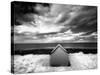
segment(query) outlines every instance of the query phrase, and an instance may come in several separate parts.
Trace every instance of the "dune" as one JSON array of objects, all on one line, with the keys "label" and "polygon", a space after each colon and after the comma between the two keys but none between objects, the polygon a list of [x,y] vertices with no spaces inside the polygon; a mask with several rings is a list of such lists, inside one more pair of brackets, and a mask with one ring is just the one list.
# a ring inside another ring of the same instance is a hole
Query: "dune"
[{"label": "dune", "polygon": [[11,57],[14,57],[14,65],[11,67],[14,67],[14,69],[12,68],[15,74],[16,72],[16,74],[19,73],[17,74],[24,73],[28,73],[43,72],[51,72],[66,71],[77,70],[81,70],[96,69],[97,67],[97,54],[85,54],[81,52],[77,53],[70,53],[69,56],[70,61],[71,65],[72,66],[66,67],[68,66],[62,67],[64,66],[56,67],[51,67],[49,62],[50,58],[50,55],[44,55],[46,54],[42,55],[38,55],[30,54],[21,56],[23,55],[15,55]]}]

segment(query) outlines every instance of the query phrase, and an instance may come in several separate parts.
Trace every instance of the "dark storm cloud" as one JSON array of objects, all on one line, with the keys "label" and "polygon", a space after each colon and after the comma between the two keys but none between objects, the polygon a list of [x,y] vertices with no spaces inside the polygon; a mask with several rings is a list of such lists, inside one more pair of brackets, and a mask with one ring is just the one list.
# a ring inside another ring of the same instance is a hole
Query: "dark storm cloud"
[{"label": "dark storm cloud", "polygon": [[76,17],[68,24],[72,26],[72,29],[71,29],[74,33],[83,32],[87,32],[88,34],[94,32],[98,31],[97,30],[97,7],[93,6],[84,6],[82,9],[82,10],[77,17]]},{"label": "dark storm cloud", "polygon": [[[42,11],[40,12],[36,10],[35,9],[35,8],[37,5],[38,4],[42,5],[44,7],[50,7],[50,4],[46,3],[41,3],[37,2],[39,3],[35,2],[23,2],[19,1],[21,2],[17,1],[13,1],[11,4],[12,10],[12,21],[13,19],[15,20],[11,22],[15,22],[11,25],[18,25],[22,24],[23,20],[25,22],[29,22],[35,19],[31,16],[29,15],[32,14],[36,14],[40,15]],[[43,7],[42,10],[44,10]]]},{"label": "dark storm cloud", "polygon": [[73,5],[56,5],[52,6],[52,10],[51,8],[53,14],[61,12],[59,13],[62,13],[62,15],[60,16],[60,20],[59,18],[56,23],[59,25],[63,25],[66,27],[62,29],[61,32],[64,32],[68,30],[69,29],[71,29],[73,33],[86,32],[89,34],[90,33],[98,31],[97,30],[97,7],[95,6],[87,6]]}]

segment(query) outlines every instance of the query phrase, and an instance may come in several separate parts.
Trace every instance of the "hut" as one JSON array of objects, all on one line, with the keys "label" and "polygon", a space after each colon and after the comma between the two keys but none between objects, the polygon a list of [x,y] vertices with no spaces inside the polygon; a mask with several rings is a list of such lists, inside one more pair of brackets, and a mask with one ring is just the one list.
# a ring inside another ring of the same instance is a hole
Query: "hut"
[{"label": "hut", "polygon": [[50,60],[50,65],[53,67],[66,66],[70,66],[70,63],[68,54],[66,50],[67,49],[64,49],[59,43],[54,49],[53,51],[52,49]]}]

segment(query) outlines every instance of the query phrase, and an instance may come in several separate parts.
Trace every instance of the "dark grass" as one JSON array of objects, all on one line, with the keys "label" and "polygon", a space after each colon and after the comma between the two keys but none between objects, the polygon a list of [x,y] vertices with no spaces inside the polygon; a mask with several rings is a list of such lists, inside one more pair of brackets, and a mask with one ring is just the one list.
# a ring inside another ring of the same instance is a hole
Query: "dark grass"
[{"label": "dark grass", "polygon": [[97,48],[97,43],[91,42],[87,42],[83,43],[20,43],[12,44],[12,47],[13,45],[15,50],[22,49],[22,50],[25,49],[34,49],[32,48],[36,49],[49,48],[54,48],[59,44],[63,46],[65,48]]},{"label": "dark grass", "polygon": [[[19,54],[17,55],[21,54],[19,55],[33,54],[51,54],[51,51],[59,44],[57,43],[44,43],[34,44],[30,43],[24,44],[25,43],[21,44],[11,44],[11,55],[15,55]],[[97,54],[97,43],[60,43],[66,50],[68,53],[75,53],[82,52],[86,54],[92,53],[93,54]]]},{"label": "dark grass", "polygon": [[[51,54],[51,51],[54,49],[29,49],[27,50],[17,50],[10,53],[13,55],[17,55],[18,54],[22,55],[31,54]],[[90,54],[89,53],[93,54],[97,54],[97,49],[79,49],[75,48],[71,49],[73,48],[68,48],[65,50],[69,53],[75,53],[82,52],[86,54]]]}]

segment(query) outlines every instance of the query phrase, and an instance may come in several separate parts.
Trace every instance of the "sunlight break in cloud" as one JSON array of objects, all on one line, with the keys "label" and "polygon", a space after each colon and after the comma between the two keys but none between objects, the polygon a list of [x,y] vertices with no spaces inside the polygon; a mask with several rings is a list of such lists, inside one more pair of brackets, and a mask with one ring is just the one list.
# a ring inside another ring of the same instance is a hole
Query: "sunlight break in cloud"
[{"label": "sunlight break in cloud", "polygon": [[[63,29],[65,27],[60,25],[57,25],[51,22],[51,23],[47,23],[47,19],[46,20],[45,19],[43,20],[43,17],[42,17],[42,20],[41,17],[38,17],[38,16],[36,17],[36,24],[33,24],[33,25],[27,25],[27,24],[26,25],[21,25],[21,26],[15,26],[15,31],[20,34],[20,33],[25,33],[25,32],[33,33],[33,34],[37,34],[37,33],[51,33],[51,32],[58,32],[61,31],[61,29]],[[45,17],[44,17],[45,18]],[[52,20],[52,19],[51,19]],[[50,21],[50,20],[49,21]]]}]

